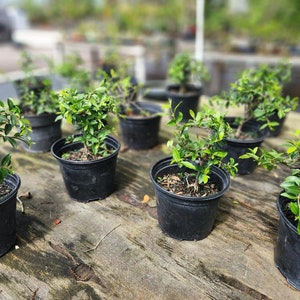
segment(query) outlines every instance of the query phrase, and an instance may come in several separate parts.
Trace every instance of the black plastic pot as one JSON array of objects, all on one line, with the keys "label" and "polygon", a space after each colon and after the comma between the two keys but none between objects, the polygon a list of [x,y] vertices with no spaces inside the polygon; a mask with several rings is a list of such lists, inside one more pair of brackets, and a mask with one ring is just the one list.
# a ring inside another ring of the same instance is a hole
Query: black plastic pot
[{"label": "black plastic pot", "polygon": [[298,290],[300,290],[300,259],[299,261],[300,253],[300,235],[298,235],[296,225],[291,222],[287,216],[287,211],[286,206],[290,200],[279,195],[277,199],[277,208],[279,212],[279,222],[278,235],[275,248],[274,255],[275,264],[282,274],[286,279],[288,283]]},{"label": "black plastic pot", "polygon": [[78,142],[74,143],[67,143],[65,138],[60,139],[53,144],[51,150],[52,155],[58,160],[63,179],[69,196],[74,200],[82,202],[88,202],[94,200],[103,199],[110,195],[115,189],[114,179],[115,175],[117,158],[121,144],[114,138],[109,135],[106,139],[107,146],[115,151],[107,157],[92,161],[74,161],[63,159],[62,154],[68,151],[82,148],[82,144]]},{"label": "black plastic pot", "polygon": [[[268,128],[265,129],[266,136],[269,137],[276,137],[280,134],[284,124],[285,118],[280,119],[276,113],[270,117],[270,121],[279,123],[278,124],[278,126],[275,126],[272,130]],[[265,124],[262,122],[260,122],[260,125]]]},{"label": "black plastic pot", "polygon": [[20,177],[16,174],[9,175],[4,181],[12,188],[11,192],[0,199],[0,257],[2,256],[10,250],[14,244],[16,239],[16,199],[17,193],[21,183]]},{"label": "black plastic pot", "polygon": [[181,94],[177,91],[179,91],[179,86],[177,85],[168,85],[167,88],[166,95],[170,100],[171,98],[171,108],[173,112],[175,108],[179,103],[179,105],[175,114],[175,116],[177,116],[179,111],[181,111],[183,115],[182,123],[183,122],[187,122],[190,118],[190,110],[195,111],[193,112],[197,113],[199,105],[199,100],[202,93],[202,88],[191,85],[188,86],[188,92],[185,94]]},{"label": "black plastic pot", "polygon": [[229,187],[230,185],[230,177],[225,171],[214,166],[211,171],[211,181],[214,181],[220,190],[218,193],[205,197],[191,197],[174,194],[162,188],[157,182],[157,178],[167,174],[185,171],[190,172],[186,169],[181,169],[175,164],[170,165],[171,159],[170,157],[158,161],[150,170],[150,177],[154,186],[157,202],[158,223],[163,232],[173,238],[181,240],[200,240],[205,238],[209,235],[213,228],[218,207],[219,200]]},{"label": "black plastic pot", "polygon": [[55,122],[56,114],[42,114],[40,115],[26,115],[25,117],[29,122],[32,130],[29,134],[32,142],[33,143],[29,146],[24,143],[22,145],[25,150],[29,152],[38,153],[42,153],[50,151],[52,144],[61,137],[62,133],[61,128],[61,120]]},{"label": "black plastic pot", "polygon": [[[257,135],[255,138],[247,139],[225,138],[224,150],[228,152],[228,154],[225,158],[225,162],[229,160],[229,158],[233,158],[238,164],[238,174],[242,175],[251,174],[254,170],[258,164],[251,158],[247,159],[240,159],[240,156],[249,152],[249,149],[252,149],[261,145],[266,137],[266,130],[260,130],[260,124],[256,122],[247,122],[242,129],[243,131],[249,133]],[[234,118],[226,118],[226,121],[230,124],[233,129],[237,127],[234,123]]]},{"label": "black plastic pot", "polygon": [[160,106],[155,104],[144,102],[138,102],[132,106],[133,113],[138,114],[141,110],[149,112],[151,115],[146,117],[138,116],[126,116],[119,118],[122,137],[124,142],[129,148],[137,150],[149,149],[153,147],[158,144],[161,115],[159,115],[162,111]]}]

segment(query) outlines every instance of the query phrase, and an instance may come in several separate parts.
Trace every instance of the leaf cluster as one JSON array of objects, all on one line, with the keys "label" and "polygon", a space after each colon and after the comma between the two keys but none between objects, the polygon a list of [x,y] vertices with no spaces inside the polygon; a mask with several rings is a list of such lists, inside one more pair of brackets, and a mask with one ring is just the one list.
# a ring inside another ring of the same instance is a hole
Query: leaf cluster
[{"label": "leaf cluster", "polygon": [[59,64],[55,65],[50,59],[48,63],[54,73],[59,75],[68,80],[69,87],[83,91],[86,91],[92,89],[93,80],[91,72],[82,66],[84,62],[83,58],[81,56],[78,52],[74,51],[75,52],[68,53],[64,58],[63,62]]},{"label": "leaf cluster", "polygon": [[21,68],[25,75],[23,79],[19,80],[19,90],[21,101],[21,108],[23,113],[28,113],[38,115],[45,113],[57,113],[57,105],[58,95],[52,89],[52,83],[50,79],[41,77],[35,76],[34,71],[34,63],[33,59],[30,54],[26,51],[22,51],[21,56]]},{"label": "leaf cluster", "polygon": [[[32,78],[29,85],[28,80],[24,80],[21,85],[21,91],[22,95],[21,100],[21,106],[23,113],[28,114],[26,113],[38,115],[45,113],[56,113],[58,104],[58,93],[53,90],[52,91],[51,82],[48,78],[41,81],[43,82],[38,82],[36,79]],[[40,83],[42,84],[42,90],[37,90],[31,87],[38,86],[36,85]]]},{"label": "leaf cluster", "polygon": [[[21,111],[19,106],[13,102],[12,98],[8,98],[6,103],[0,100],[0,138],[4,143],[7,142],[14,148],[17,148],[17,140],[30,144],[30,139],[28,135],[30,128],[29,122],[21,116]],[[0,184],[7,176],[7,175],[12,173],[13,171],[11,163],[11,154],[9,153],[1,158],[0,165]]]},{"label": "leaf cluster", "polygon": [[[101,72],[102,76],[105,80],[109,93],[115,100],[116,105],[118,105],[118,113],[121,118],[127,115],[132,115],[135,110],[140,110],[136,104],[136,98],[138,91],[139,85],[133,82],[131,77],[121,69],[115,70],[111,69],[109,74],[104,71]],[[147,115],[149,114],[145,111],[141,111],[142,114]]]},{"label": "leaf cluster", "polygon": [[71,78],[75,76],[77,74],[79,66],[83,63],[83,59],[82,58],[78,53],[74,52],[67,54],[64,58],[63,62],[55,66],[54,67],[54,71],[60,75],[67,78]]},{"label": "leaf cluster", "polygon": [[102,72],[103,77],[107,86],[109,93],[115,100],[119,105],[122,105],[127,106],[131,104],[135,101],[135,96],[137,92],[138,86],[139,85],[134,85],[131,80],[131,77],[125,73],[121,70],[116,70],[112,69],[109,74],[105,72]]},{"label": "leaf cluster", "polygon": [[226,100],[226,107],[237,107],[241,106],[244,107],[243,117],[240,121],[239,129],[249,120],[255,120],[262,123],[261,130],[267,127],[272,130],[279,125],[278,122],[272,121],[272,117],[277,114],[280,119],[284,118],[289,111],[295,110],[298,104],[298,98],[296,97],[292,98],[282,95],[283,84],[287,82],[291,79],[291,65],[285,61],[281,61],[275,66],[263,64],[254,69],[245,69],[240,76],[231,86],[230,90],[224,93],[222,98]]},{"label": "leaf cluster", "polygon": [[297,231],[300,236],[300,169],[293,169],[295,170],[291,170],[291,175],[285,178],[283,182],[282,182],[280,186],[284,189],[284,191],[281,195],[291,200],[288,205],[290,210],[294,216],[295,220],[297,223]]},{"label": "leaf cluster", "polygon": [[[228,153],[222,149],[221,144],[231,131],[231,127],[226,122],[223,115],[211,109],[203,107],[201,111],[199,111],[195,114],[191,109],[190,113],[191,117],[187,122],[182,123],[182,113],[179,111],[176,117],[175,114],[176,108],[171,114],[171,118],[167,125],[176,127],[174,133],[176,139],[168,141],[168,145],[172,150],[172,163],[177,163],[181,167],[186,167],[191,170],[195,171],[198,184],[207,183],[210,177],[211,167],[214,166],[222,167],[233,175],[237,172],[237,165],[232,158],[226,163],[223,161],[227,154]],[[200,135],[200,131],[205,131],[204,135]]]},{"label": "leaf cluster", "polygon": [[78,141],[82,143],[86,149],[94,155],[99,155],[106,156],[108,153],[105,142],[105,138],[109,135],[112,129],[108,122],[108,117],[110,113],[116,113],[118,109],[114,96],[110,95],[109,87],[104,78],[97,86],[96,88],[91,91],[85,92],[79,92],[75,89],[69,88],[62,90],[59,95],[59,115],[57,119],[65,118],[70,123],[74,125],[82,134],[72,137],[71,141]]},{"label": "leaf cluster", "polygon": [[208,71],[204,64],[200,61],[193,57],[187,52],[183,52],[177,54],[170,63],[168,70],[168,75],[171,80],[175,83],[180,85],[180,92],[185,93],[187,88],[187,85],[193,81],[191,80],[199,81],[199,82],[208,80],[210,76]]},{"label": "leaf cluster", "polygon": [[78,52],[72,52],[65,56],[64,61],[60,64],[52,66],[53,70],[58,74],[65,78],[69,79],[69,83],[71,88],[79,89],[83,91],[87,90],[92,87],[91,86],[92,82],[92,77],[90,72],[83,68],[82,69],[83,59]]},{"label": "leaf cluster", "polygon": [[285,178],[280,186],[285,190],[281,195],[290,199],[289,207],[291,211],[294,215],[297,222],[298,233],[300,236],[300,210],[299,212],[300,187],[300,130],[295,131],[295,139],[291,139],[286,141],[286,150],[283,152],[279,152],[274,149],[269,150],[262,148],[257,147],[253,149],[249,149],[248,153],[240,157],[243,158],[251,158],[255,160],[259,166],[261,166],[269,171],[270,171],[278,167],[279,164],[283,164],[289,167],[291,171],[291,175]]}]

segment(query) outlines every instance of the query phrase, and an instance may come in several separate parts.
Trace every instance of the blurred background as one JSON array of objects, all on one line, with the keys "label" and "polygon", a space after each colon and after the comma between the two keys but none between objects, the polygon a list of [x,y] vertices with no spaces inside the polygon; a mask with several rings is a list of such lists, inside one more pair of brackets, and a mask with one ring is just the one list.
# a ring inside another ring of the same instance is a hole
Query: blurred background
[{"label": "blurred background", "polygon": [[[295,85],[299,78],[300,36],[300,0],[200,0],[63,0],[0,0],[0,53],[1,57],[0,68],[1,73],[17,71],[19,67],[17,58],[20,50],[25,48],[35,54],[42,53],[59,62],[68,51],[79,51],[89,68],[93,68],[95,61],[103,59],[108,52],[117,49],[123,55],[132,57],[138,79],[143,82],[166,81],[166,72],[169,61],[177,53],[183,51],[195,52],[195,43],[197,32],[197,19],[202,18],[204,25],[201,29],[203,36],[203,59],[212,74],[212,78],[205,88],[207,94],[212,95],[228,87],[242,69],[264,62],[275,63],[283,57],[288,57],[293,65],[293,82],[289,87],[290,93],[299,95],[300,93]],[[200,1],[204,3],[204,12],[197,15],[197,5]],[[40,67],[46,66],[41,60]]]}]

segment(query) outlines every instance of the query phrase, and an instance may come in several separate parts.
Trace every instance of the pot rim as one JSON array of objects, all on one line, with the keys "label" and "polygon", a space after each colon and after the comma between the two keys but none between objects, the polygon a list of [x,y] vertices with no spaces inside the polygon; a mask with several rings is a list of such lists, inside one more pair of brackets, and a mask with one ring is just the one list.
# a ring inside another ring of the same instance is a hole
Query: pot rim
[{"label": "pot rim", "polygon": [[177,89],[179,90],[180,85],[179,84],[175,84],[171,83],[173,84],[168,84],[166,87],[166,91],[167,95],[177,95],[175,96],[181,95],[184,97],[193,95],[193,96],[202,94],[202,89],[203,89],[202,85],[198,85],[196,84],[190,83],[186,85],[188,89],[187,92],[188,93],[181,94],[183,93],[179,93],[179,91],[174,91],[175,88],[175,90]]},{"label": "pot rim", "polygon": [[[166,163],[165,168],[170,168],[178,166],[176,163],[167,165],[168,161],[170,163],[172,159],[171,157],[167,157],[165,158],[160,160],[153,165],[150,170],[150,176],[151,180],[155,187],[157,189],[161,192],[168,195],[172,195],[175,199],[182,201],[198,202],[202,202],[206,201],[213,200],[220,197],[229,189],[231,181],[230,180],[230,176],[226,171],[221,168],[216,166],[212,166],[211,172],[218,176],[217,177],[221,178],[225,178],[225,180],[223,180],[225,183],[222,189],[218,192],[214,194],[208,196],[200,197],[195,197],[183,195],[178,195],[170,192],[164,189],[158,184],[156,180],[157,174],[158,171],[164,167],[162,166],[158,168],[160,164]],[[158,169],[156,173],[155,174],[155,169]]]},{"label": "pot rim", "polygon": [[285,190],[282,190],[277,197],[276,202],[277,208],[280,216],[284,221],[284,222],[289,228],[290,229],[298,236],[300,240],[300,235],[298,234],[296,226],[289,220],[283,210],[283,206],[291,201],[287,198],[281,195],[284,191]]},{"label": "pot rim", "polygon": [[256,138],[250,139],[242,139],[232,138],[226,137],[225,140],[226,142],[230,143],[243,145],[252,144],[257,144],[259,146],[265,139],[265,137]]},{"label": "pot rim", "polygon": [[[99,159],[87,161],[76,161],[64,159],[62,157],[57,154],[57,150],[61,149],[61,147],[66,145],[70,146],[74,145],[78,145],[83,144],[80,142],[73,142],[65,143],[66,139],[66,137],[61,138],[54,142],[51,147],[51,153],[55,159],[56,158],[59,161],[63,162],[64,164],[77,165],[85,165],[97,163],[97,162],[102,161],[108,160],[113,157],[118,155],[121,145],[119,141],[115,138],[109,135],[105,138],[106,143],[107,142],[111,141],[116,144],[116,148],[113,144],[112,147],[115,151],[111,154],[105,157]],[[74,135],[76,136],[80,135],[79,133],[78,135]],[[54,149],[57,147],[59,149]],[[61,144],[60,146],[58,145]]]},{"label": "pot rim", "polygon": [[36,114],[29,114],[23,113],[21,114],[25,117],[23,118],[30,119],[36,119],[43,118],[56,119],[57,115],[57,114],[53,112],[54,113],[42,112],[44,113]]},{"label": "pot rim", "polygon": [[[21,184],[21,180],[18,174],[14,173],[15,174],[9,174],[4,180],[12,189],[9,193],[5,195],[0,198],[0,205],[4,204],[6,202],[15,194],[16,194]],[[12,182],[13,181],[15,182]]]},{"label": "pot rim", "polygon": [[138,101],[134,103],[137,105],[137,108],[141,108],[141,110],[144,110],[150,113],[152,115],[136,118],[138,117],[127,116],[126,114],[122,114],[119,118],[121,120],[133,120],[137,121],[155,119],[160,119],[161,117],[161,115],[160,115],[163,111],[161,107],[161,106],[158,105],[150,102],[144,101]]}]

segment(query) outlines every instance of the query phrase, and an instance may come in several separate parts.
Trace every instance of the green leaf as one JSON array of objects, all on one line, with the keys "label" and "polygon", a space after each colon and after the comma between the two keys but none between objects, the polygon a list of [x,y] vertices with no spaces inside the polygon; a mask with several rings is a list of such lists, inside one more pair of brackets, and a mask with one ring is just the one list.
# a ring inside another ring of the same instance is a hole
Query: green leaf
[{"label": "green leaf", "polygon": [[209,178],[209,176],[205,174],[202,174],[201,178],[203,183],[204,183],[204,184],[208,182]]},{"label": "green leaf", "polygon": [[296,216],[300,215],[299,214],[299,208],[297,203],[291,202],[289,203],[289,207],[292,213]]},{"label": "green leaf", "polygon": [[183,117],[183,113],[180,111],[179,110],[177,117],[176,118],[176,122],[177,124],[182,122]]},{"label": "green leaf", "polygon": [[196,170],[197,169],[194,163],[193,165],[192,163],[187,161],[183,161],[182,164],[189,169],[194,170]]},{"label": "green leaf", "polygon": [[295,146],[292,146],[287,149],[287,154],[290,154],[298,150],[297,149]]},{"label": "green leaf", "polygon": [[8,154],[4,156],[1,161],[1,166],[7,167],[10,166],[11,162],[11,154]]},{"label": "green leaf", "polygon": [[178,152],[177,148],[173,148],[172,154],[174,161],[178,162],[179,160],[180,162],[181,158],[179,151]]},{"label": "green leaf", "polygon": [[189,112],[190,115],[194,120],[195,116],[195,112],[194,111],[190,109]]}]

